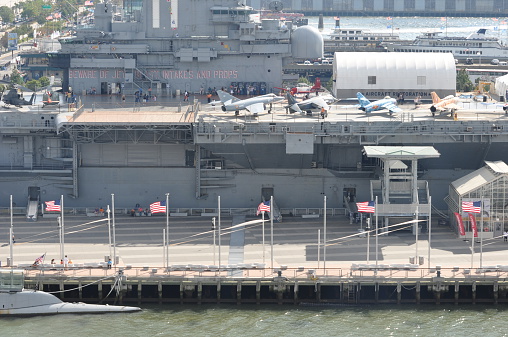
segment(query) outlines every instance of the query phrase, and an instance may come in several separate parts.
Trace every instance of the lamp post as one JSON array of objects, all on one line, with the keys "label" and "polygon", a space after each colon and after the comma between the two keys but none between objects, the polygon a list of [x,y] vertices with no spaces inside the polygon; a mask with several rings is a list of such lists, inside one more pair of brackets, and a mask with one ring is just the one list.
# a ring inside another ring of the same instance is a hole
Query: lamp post
[{"label": "lamp post", "polygon": [[114,194],[111,194],[112,200],[112,211],[113,229],[113,263],[115,267],[115,271],[117,267],[116,248],[116,232],[115,215],[115,211]]}]

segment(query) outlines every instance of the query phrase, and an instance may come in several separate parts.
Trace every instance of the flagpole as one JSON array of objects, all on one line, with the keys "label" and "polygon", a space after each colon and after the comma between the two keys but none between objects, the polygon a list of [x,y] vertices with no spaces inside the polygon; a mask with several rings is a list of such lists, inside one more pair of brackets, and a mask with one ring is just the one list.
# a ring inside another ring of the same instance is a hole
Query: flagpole
[{"label": "flagpole", "polygon": [[110,211],[111,213],[110,207],[111,206],[107,205],[108,223],[108,230],[109,248],[109,255],[111,259],[112,250],[111,252],[111,249],[112,244],[111,235],[111,224]]},{"label": "flagpole", "polygon": [[265,219],[264,217],[265,211],[260,212],[262,213],[262,250],[263,264],[265,264]]},{"label": "flagpole", "polygon": [[170,246],[169,237],[169,195],[171,194],[167,193],[166,194],[166,206],[165,204],[166,210],[166,247],[166,267],[169,268],[169,244]]},{"label": "flagpole", "polygon": [[418,244],[419,228],[418,215],[419,217],[418,210],[418,205],[417,203],[415,215],[416,220],[415,225],[416,234],[415,239],[415,261],[417,265],[419,260],[418,253]]},{"label": "flagpole", "polygon": [[376,271],[377,273],[378,261],[378,235],[379,237],[378,228],[378,198],[376,195],[375,202],[375,212],[376,224],[375,237],[376,255],[375,253],[376,259]]},{"label": "flagpole", "polygon": [[482,268],[483,264],[483,235],[484,231],[483,214],[483,192],[481,198],[480,210],[481,222],[480,249],[480,268]]},{"label": "flagpole", "polygon": [[367,264],[369,264],[370,260],[370,234],[371,230],[370,225],[372,220],[370,216],[369,217],[366,221],[367,221],[367,257]]},{"label": "flagpole", "polygon": [[112,211],[113,231],[113,263],[116,271],[117,266],[116,249],[116,232],[115,213],[115,207],[114,194],[111,194],[112,200]]},{"label": "flagpole", "polygon": [[13,258],[13,206],[12,195],[10,195],[10,229],[9,233],[10,249],[10,262],[9,267],[12,267],[14,263]]},{"label": "flagpole", "polygon": [[271,267],[273,273],[274,262],[274,258],[273,235],[273,216],[274,212],[273,195],[272,195],[270,199],[270,211],[271,229]]},{"label": "flagpole", "polygon": [[63,195],[61,195],[60,207],[61,209],[61,227],[62,235],[61,233],[62,239],[61,238],[62,245],[62,259],[66,258],[65,257],[65,233],[64,214],[64,208]]},{"label": "flagpole", "polygon": [[324,199],[324,220],[323,247],[323,267],[325,274],[326,272],[326,258],[327,258],[326,254],[327,234],[326,212],[327,208],[327,198],[325,194]]},{"label": "flagpole", "polygon": [[169,271],[167,264],[166,253],[166,230],[167,229],[163,228],[163,263],[165,270],[165,271]]},{"label": "flagpole", "polygon": [[431,206],[432,204],[432,198],[433,197],[429,196],[429,210],[428,229],[428,268],[430,269],[431,250],[431,238],[432,220],[432,216],[431,218],[432,210]]},{"label": "flagpole", "polygon": [[219,245],[218,252],[218,268],[220,274],[221,268],[221,214],[220,216],[221,211],[220,200],[220,196],[218,196],[218,247]]},{"label": "flagpole", "polygon": [[318,264],[317,265],[317,269],[321,268],[320,267],[320,247],[321,249],[320,240],[320,229],[318,229],[317,246],[317,260]]},{"label": "flagpole", "polygon": [[471,250],[471,268],[473,268],[474,264],[474,243],[475,239],[474,234],[473,224],[470,216],[469,220],[470,220],[471,231],[472,235]]}]

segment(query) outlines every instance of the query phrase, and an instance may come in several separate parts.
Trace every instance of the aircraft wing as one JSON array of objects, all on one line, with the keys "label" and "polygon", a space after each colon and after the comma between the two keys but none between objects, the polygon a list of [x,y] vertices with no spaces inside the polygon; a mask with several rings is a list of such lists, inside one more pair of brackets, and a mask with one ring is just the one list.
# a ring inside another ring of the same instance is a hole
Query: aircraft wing
[{"label": "aircraft wing", "polygon": [[310,103],[313,107],[317,109],[321,109],[324,108],[327,112],[330,108],[330,107],[323,98],[318,96],[318,97],[313,98]]},{"label": "aircraft wing", "polygon": [[389,110],[391,114],[392,113],[397,113],[402,112],[402,108],[401,110],[399,107],[392,103],[388,103],[384,105],[383,108]]},{"label": "aircraft wing", "polygon": [[260,113],[264,111],[264,104],[262,103],[255,103],[245,107],[245,109],[246,109],[251,112],[251,113],[256,114]]},{"label": "aircraft wing", "polygon": [[457,110],[462,108],[458,105],[454,103],[450,103],[446,105],[445,108],[449,110],[453,110],[451,109]]}]

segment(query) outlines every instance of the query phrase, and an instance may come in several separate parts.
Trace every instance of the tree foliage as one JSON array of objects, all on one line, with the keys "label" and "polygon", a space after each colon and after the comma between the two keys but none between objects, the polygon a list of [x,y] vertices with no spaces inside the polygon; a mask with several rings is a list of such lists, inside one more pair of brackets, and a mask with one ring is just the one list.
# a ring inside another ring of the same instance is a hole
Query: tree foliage
[{"label": "tree foliage", "polygon": [[20,72],[16,69],[14,69],[11,74],[10,78],[11,80],[11,84],[20,84],[20,85],[24,84],[24,82]]},{"label": "tree foliage", "polygon": [[456,87],[457,91],[462,92],[469,92],[474,90],[474,85],[471,81],[465,69],[461,69],[457,74],[456,81]]},{"label": "tree foliage", "polygon": [[10,7],[6,6],[1,6],[0,9],[0,18],[1,18],[3,23],[9,23],[13,22],[15,17],[14,12]]},{"label": "tree foliage", "polygon": [[[40,24],[46,23],[46,17],[53,12],[53,6],[54,6],[51,2],[42,0],[30,0],[32,1],[27,1],[20,3],[21,9],[22,7],[22,12],[21,16],[28,20],[33,20]],[[52,8],[43,8],[43,6],[49,6]]]}]

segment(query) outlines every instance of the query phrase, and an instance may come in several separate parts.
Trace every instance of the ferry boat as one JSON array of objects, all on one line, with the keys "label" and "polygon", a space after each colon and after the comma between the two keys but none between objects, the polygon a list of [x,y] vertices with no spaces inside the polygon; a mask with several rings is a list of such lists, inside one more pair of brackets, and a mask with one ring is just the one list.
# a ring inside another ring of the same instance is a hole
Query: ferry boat
[{"label": "ferry boat", "polygon": [[332,30],[332,31],[324,36],[325,51],[348,51],[355,50],[368,51],[368,49],[377,49],[382,47],[381,44],[384,43],[396,42],[400,41],[399,35],[394,32],[373,32],[359,28],[340,28],[340,21],[336,18],[336,25]]},{"label": "ferry boat", "polygon": [[125,312],[133,312],[142,310],[138,307],[122,306],[98,305],[82,303],[68,303],[62,301],[52,294],[40,291],[24,289],[24,270],[11,269],[0,269],[0,317],[5,316],[20,316],[39,315],[60,314],[65,313],[69,314],[82,313],[102,313]]},{"label": "ferry boat", "polygon": [[453,53],[454,57],[458,59],[464,59],[470,57],[501,58],[508,57],[508,47],[503,44],[498,38],[485,36],[487,29],[482,28],[466,37],[454,37],[442,36],[442,31],[428,31],[417,37],[413,42],[407,43],[402,42],[398,43],[393,42],[384,44],[388,52],[422,52]]}]

